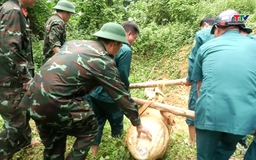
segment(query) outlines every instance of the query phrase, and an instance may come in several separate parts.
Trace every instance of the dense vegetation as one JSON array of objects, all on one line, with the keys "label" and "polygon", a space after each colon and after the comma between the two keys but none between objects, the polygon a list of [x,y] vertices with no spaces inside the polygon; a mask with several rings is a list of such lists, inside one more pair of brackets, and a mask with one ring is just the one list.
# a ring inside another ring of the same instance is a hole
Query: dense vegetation
[{"label": "dense vegetation", "polygon": [[[179,78],[185,75],[181,75],[179,67],[183,60],[187,58],[188,51],[192,44],[194,34],[199,28],[199,21],[206,16],[216,16],[222,11],[228,9],[234,9],[245,14],[250,14],[247,23],[252,29],[256,29],[256,14],[254,14],[256,10],[256,0],[245,0],[241,1],[233,0],[122,0],[72,0],[76,6],[77,14],[73,15],[68,25],[68,39],[94,39],[91,35],[105,23],[111,21],[121,23],[129,18],[133,19],[140,27],[141,33],[133,48],[134,53],[132,64],[130,82],[140,82],[152,79],[156,79],[169,78],[167,79]],[[42,49],[42,41],[44,29],[44,23],[48,17],[53,11],[51,8],[56,4],[56,0],[48,3],[44,0],[37,0],[36,6],[29,10],[33,32],[33,46],[36,66],[37,70],[41,65]],[[128,160],[133,159],[128,152],[123,139],[114,139],[104,136],[99,157],[96,159],[117,159]],[[195,157],[195,148],[186,146],[183,140],[188,135],[180,134],[171,134],[171,141],[167,152],[163,159],[189,159]],[[42,159],[42,153],[43,147],[40,146],[35,148],[22,151],[16,154],[14,159]],[[132,91],[132,95],[141,97],[142,90]],[[69,152],[73,139],[69,137],[67,149]],[[180,54],[182,46],[186,46],[185,54]],[[104,133],[109,136],[109,126]],[[125,126],[128,127],[129,123],[126,119]],[[38,136],[34,128],[35,137],[38,138]]]}]

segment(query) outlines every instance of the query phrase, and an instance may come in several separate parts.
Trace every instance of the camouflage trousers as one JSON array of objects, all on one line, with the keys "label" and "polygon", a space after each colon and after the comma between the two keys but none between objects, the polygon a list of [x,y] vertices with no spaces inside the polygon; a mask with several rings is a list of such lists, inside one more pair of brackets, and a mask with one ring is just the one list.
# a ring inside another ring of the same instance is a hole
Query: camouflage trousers
[{"label": "camouflage trousers", "polygon": [[4,88],[0,87],[0,114],[4,122],[1,133],[0,134],[0,159],[3,160],[7,160],[12,158],[14,154],[23,148],[29,145],[30,145],[31,139],[31,129],[28,122],[29,122],[29,115],[27,111],[19,107],[19,104],[23,94],[21,93],[21,89]]},{"label": "camouflage trousers", "polygon": [[111,133],[112,137],[119,137],[122,135],[123,129],[123,118],[124,120],[123,112],[117,107],[115,103],[110,103],[98,100],[93,97],[90,96],[86,96],[86,98],[90,105],[92,107],[95,114],[97,120],[99,124],[99,129],[96,137],[93,143],[93,145],[97,145],[98,146],[101,142],[102,137],[105,124],[107,120],[109,121],[111,128]]},{"label": "camouflage trousers", "polygon": [[[77,108],[73,107],[76,108],[72,110],[69,115],[63,114],[58,114],[58,119],[54,120],[56,121],[47,122],[44,120],[37,119],[37,114],[35,114],[35,118],[32,114],[36,112],[30,110],[31,116],[35,120],[39,135],[45,148],[44,151],[44,160],[64,160],[64,157],[66,149],[66,144],[67,136],[72,136],[76,138],[74,143],[70,152],[66,158],[66,160],[83,160],[85,159],[92,144],[97,134],[98,128],[98,123],[92,111],[88,106],[86,110],[84,110],[81,108]],[[75,118],[74,114],[75,115],[80,115],[80,118]],[[73,105],[77,105],[75,101]]]}]

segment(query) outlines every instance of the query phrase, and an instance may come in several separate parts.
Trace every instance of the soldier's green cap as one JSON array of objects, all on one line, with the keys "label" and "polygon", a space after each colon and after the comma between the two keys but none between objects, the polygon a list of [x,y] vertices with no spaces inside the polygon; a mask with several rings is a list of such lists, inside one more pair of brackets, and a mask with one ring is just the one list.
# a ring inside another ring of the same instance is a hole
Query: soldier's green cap
[{"label": "soldier's green cap", "polygon": [[66,0],[60,0],[57,4],[57,5],[53,7],[53,9],[58,10],[69,12],[74,14],[75,12],[74,5],[70,2]]},{"label": "soldier's green cap", "polygon": [[239,27],[248,34],[250,34],[252,31],[252,29],[247,26],[241,26],[243,27]]},{"label": "soldier's green cap", "polygon": [[129,43],[126,38],[126,33],[123,27],[120,25],[116,23],[112,22],[107,22],[109,23],[105,23],[98,32],[94,33],[93,36],[94,36],[107,39],[116,41],[124,43],[129,44]]}]

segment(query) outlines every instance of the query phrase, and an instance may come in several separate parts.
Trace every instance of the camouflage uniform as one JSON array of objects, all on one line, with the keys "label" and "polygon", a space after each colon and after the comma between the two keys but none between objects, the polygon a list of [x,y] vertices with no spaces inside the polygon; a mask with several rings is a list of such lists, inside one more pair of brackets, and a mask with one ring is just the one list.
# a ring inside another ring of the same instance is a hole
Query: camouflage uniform
[{"label": "camouflage uniform", "polygon": [[43,64],[50,58],[54,55],[53,47],[60,47],[65,43],[66,39],[66,33],[65,24],[64,22],[58,14],[54,14],[54,15],[50,17],[46,23],[45,30],[44,44],[43,53],[44,57],[43,58]]},{"label": "camouflage uniform", "polygon": [[44,159],[50,159],[54,157],[57,159],[63,159],[66,146],[65,147],[67,134],[77,138],[70,153],[67,158],[70,160],[81,160],[85,159],[89,149],[97,133],[98,128],[98,124],[93,112],[87,101],[83,97],[97,86],[102,86],[118,106],[123,110],[125,115],[130,119],[133,125],[137,126],[141,124],[136,103],[131,99],[130,95],[126,90],[119,77],[118,71],[112,56],[107,53],[103,44],[98,41],[91,41],[75,40],[67,42],[62,46],[61,50],[57,53],[42,66],[40,70],[35,76],[29,89],[24,96],[20,104],[22,108],[30,107],[29,109],[31,116],[36,122],[40,136],[45,147],[44,154]]},{"label": "camouflage uniform", "polygon": [[[0,57],[1,55],[0,62],[1,66],[0,71],[0,113],[4,121],[3,129],[0,135],[0,159],[10,159],[14,153],[18,151],[22,148],[30,144],[31,138],[31,131],[30,127],[28,123],[29,119],[27,112],[20,108],[18,105],[25,91],[23,89],[23,83],[27,83],[28,81],[32,79],[31,73],[33,73],[33,61],[30,42],[30,36],[29,23],[27,17],[27,12],[21,6],[17,0],[10,0],[2,5],[0,12],[1,29],[0,32]],[[30,74],[29,69],[31,72]]]},{"label": "camouflage uniform", "polygon": [[[93,145],[98,145],[102,142],[101,141],[102,136],[104,127],[107,120],[109,121],[111,128],[111,134],[113,137],[117,137],[121,136],[123,129],[123,113],[108,94],[104,91],[104,89],[100,86],[95,89],[90,95],[86,95],[86,98],[93,110],[96,116],[97,120],[99,124],[99,130],[97,135],[94,141]],[[119,75],[121,80],[124,84],[126,88],[126,89],[129,93],[129,80],[130,68],[132,57],[132,50],[129,44],[123,44],[118,53],[115,57],[114,59],[119,72]]]}]

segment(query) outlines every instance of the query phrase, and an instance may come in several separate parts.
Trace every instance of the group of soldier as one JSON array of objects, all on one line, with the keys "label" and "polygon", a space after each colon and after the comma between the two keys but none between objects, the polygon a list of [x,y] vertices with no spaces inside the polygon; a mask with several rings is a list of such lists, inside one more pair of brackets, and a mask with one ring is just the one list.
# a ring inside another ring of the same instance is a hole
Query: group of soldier
[{"label": "group of soldier", "polygon": [[[121,136],[123,128],[123,115],[125,115],[137,129],[138,135],[145,134],[152,140],[150,132],[141,124],[137,104],[133,101],[129,92],[129,76],[132,53],[131,47],[141,31],[135,22],[127,21],[121,25],[111,22],[104,24],[99,31],[93,34],[98,40],[76,40],[66,41],[66,24],[75,12],[74,5],[66,0],[60,0],[54,8],[56,12],[46,21],[43,53],[44,57],[42,67],[34,74],[33,62],[28,15],[26,8],[35,6],[36,0],[9,0],[2,5],[0,13],[1,18],[0,43],[0,61],[2,65],[0,72],[0,113],[4,123],[0,136],[0,159],[6,160],[11,159],[16,152],[28,146],[39,144],[40,142],[31,140],[31,129],[29,123],[30,118],[34,120],[44,148],[43,156],[45,160],[61,160],[65,159],[66,140],[68,135],[76,138],[72,148],[66,159],[71,160],[82,160],[86,158],[90,148],[92,149],[92,155],[97,156],[104,126],[107,120],[110,122],[112,137]],[[191,143],[197,142],[197,160],[228,159],[235,152],[237,142],[249,134],[254,134],[256,127],[255,99],[256,93],[256,64],[254,60],[256,56],[254,48],[256,41],[249,37],[251,30],[241,21],[235,23],[233,15],[239,13],[233,10],[228,10],[221,13],[213,23],[203,22],[201,27],[210,25],[208,29],[203,29],[196,34],[196,43],[189,57],[189,71],[185,85],[191,85],[191,109],[195,111],[195,120],[187,120],[191,136]],[[246,160],[255,159],[256,140],[255,137],[246,154]]]},{"label": "group of soldier", "polygon": [[[189,127],[190,140],[190,144],[196,143],[198,160],[228,160],[236,150],[236,146],[239,142],[247,147],[245,141],[247,135],[255,134],[256,126],[256,100],[255,102],[256,88],[255,84],[256,76],[255,63],[253,62],[256,57],[256,51],[255,46],[256,44],[255,37],[249,34],[253,31],[245,25],[244,21],[238,20],[234,17],[240,15],[237,11],[229,9],[220,13],[216,19],[209,17],[202,20],[200,24],[201,30],[196,33],[195,38],[195,44],[189,56],[189,64],[188,75],[184,84],[191,87],[189,98],[189,109],[195,111],[195,118],[191,119],[187,118],[186,121]],[[255,136],[243,159],[248,160],[252,160],[256,159],[256,139]]]}]

